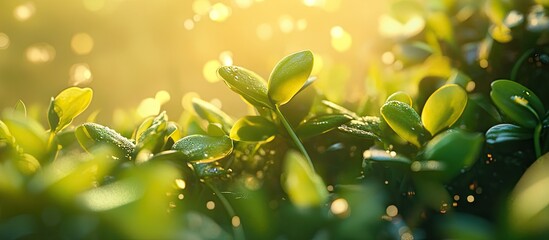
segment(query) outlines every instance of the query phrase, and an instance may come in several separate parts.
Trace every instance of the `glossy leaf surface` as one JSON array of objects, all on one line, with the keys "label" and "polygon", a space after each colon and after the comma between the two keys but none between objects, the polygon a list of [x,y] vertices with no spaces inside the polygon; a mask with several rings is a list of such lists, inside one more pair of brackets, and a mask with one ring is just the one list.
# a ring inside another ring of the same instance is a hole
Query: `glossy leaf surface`
[{"label": "glossy leaf surface", "polygon": [[425,140],[429,137],[429,133],[424,129],[421,123],[421,119],[417,113],[412,107],[405,103],[398,101],[389,101],[382,106],[381,110],[381,114],[387,123],[400,137],[413,144],[417,146],[421,146]]},{"label": "glossy leaf surface", "polygon": [[510,124],[499,124],[490,128],[486,133],[486,142],[490,144],[497,144],[507,142],[525,140],[533,138],[533,133],[532,129],[524,128],[516,125]]},{"label": "glossy leaf surface", "polygon": [[244,99],[250,103],[255,106],[261,106],[265,107],[272,108],[272,106],[267,95],[267,85],[264,79],[257,74],[251,71],[241,67],[233,66],[224,66],[218,69],[218,74],[223,78],[225,82],[231,90],[241,95]]},{"label": "glossy leaf surface", "polygon": [[450,84],[442,87],[437,90],[429,97],[424,106],[421,117],[423,124],[428,131],[433,135],[455,123],[459,118],[463,112],[467,104],[467,94],[463,88],[455,84]]},{"label": "glossy leaf surface", "polygon": [[348,115],[342,114],[331,114],[329,115],[325,115],[317,116],[311,119],[309,119],[300,125],[296,130],[296,134],[301,138],[307,138],[319,135],[325,133],[342,125],[352,120]]},{"label": "glossy leaf surface", "polygon": [[171,149],[177,150],[182,152],[184,157],[183,160],[193,162],[206,163],[215,161],[225,157],[231,153],[233,149],[233,143],[231,139],[227,136],[213,137],[214,136],[202,135],[197,134],[195,135],[190,135],[182,138],[173,145]]},{"label": "glossy leaf surface", "polygon": [[543,105],[540,100],[532,91],[518,83],[508,80],[497,80],[491,83],[492,89],[490,93],[491,98],[495,105],[512,121],[523,127],[531,128],[535,128],[540,121],[541,117],[546,113]]},{"label": "glossy leaf surface", "polygon": [[[52,131],[57,132],[61,130],[70,124],[73,120],[76,117],[84,111],[88,107],[91,102],[93,95],[93,91],[89,88],[70,87],[64,90],[56,96],[53,100],[53,111],[57,116],[58,120],[55,124],[55,116],[52,116],[53,120],[50,120]],[[50,115],[53,114],[50,108]]]},{"label": "glossy leaf surface", "polygon": [[135,144],[128,139],[124,137],[117,132],[107,127],[94,123],[85,123],[80,126],[76,128],[75,133],[78,141],[82,147],[88,151],[90,151],[95,147],[102,145],[108,146],[113,151],[113,156],[118,158],[122,158],[127,160],[131,159],[133,152],[135,148]]},{"label": "glossy leaf surface", "polygon": [[282,59],[274,68],[270,76],[268,86],[268,95],[273,104],[282,105],[291,100],[302,88],[308,79],[313,67],[313,55],[311,51],[302,51],[290,55]]}]

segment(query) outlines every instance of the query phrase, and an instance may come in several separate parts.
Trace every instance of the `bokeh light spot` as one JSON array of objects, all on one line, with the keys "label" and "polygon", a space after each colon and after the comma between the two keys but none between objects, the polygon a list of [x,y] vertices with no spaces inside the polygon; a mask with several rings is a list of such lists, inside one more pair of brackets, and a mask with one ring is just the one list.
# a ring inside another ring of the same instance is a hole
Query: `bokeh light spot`
[{"label": "bokeh light spot", "polygon": [[155,95],[155,100],[158,101],[161,105],[167,103],[171,98],[170,94],[166,91],[164,90],[160,90],[162,91],[158,91]]},{"label": "bokeh light spot", "polygon": [[217,82],[220,80],[218,76],[217,75],[217,69],[223,65],[217,60],[210,60],[204,64],[203,71],[203,75],[205,79],[209,82]]},{"label": "bokeh light spot", "polygon": [[33,63],[43,63],[52,61],[55,57],[56,53],[55,49],[50,45],[46,43],[38,43],[32,45],[26,49],[26,56],[27,60]]},{"label": "bokeh light spot", "polygon": [[330,211],[335,215],[339,216],[343,216],[348,215],[349,210],[349,206],[348,201],[342,198],[337,198],[339,199],[334,200],[331,205],[330,207]]},{"label": "bokeh light spot", "polygon": [[25,21],[32,17],[34,14],[36,9],[35,8],[34,4],[30,2],[24,4],[22,4],[18,6],[15,8],[13,13],[15,18],[19,21]]},{"label": "bokeh light spot", "polygon": [[206,208],[209,210],[211,210],[215,209],[215,202],[211,201],[208,201],[206,204]]},{"label": "bokeh light spot", "polygon": [[335,26],[333,27],[332,27],[330,32],[331,38],[331,42],[332,46],[336,51],[340,52],[344,52],[348,50],[351,47],[352,43],[352,36],[341,27],[339,26]]},{"label": "bokeh light spot", "polygon": [[84,55],[89,54],[92,50],[94,45],[94,41],[93,39],[89,34],[85,33],[78,33],[73,36],[71,42],[71,47],[74,52],[79,55]]},{"label": "bokeh light spot", "polygon": [[10,40],[7,34],[6,34],[2,32],[0,32],[0,50],[6,49],[8,48],[10,44]]},{"label": "bokeh light spot", "polygon": [[253,5],[253,0],[235,0],[236,5],[240,8],[247,8],[251,7],[252,3]]},{"label": "bokeh light spot", "polygon": [[200,15],[204,15],[208,13],[212,7],[210,2],[207,0],[195,0],[192,5],[192,8],[195,14]]},{"label": "bokeh light spot", "polygon": [[191,19],[186,19],[183,23],[184,28],[187,30],[192,30],[195,26],[195,24],[193,20]]},{"label": "bokeh light spot", "polygon": [[209,11],[209,16],[212,21],[221,22],[225,21],[231,14],[231,8],[226,5],[222,3],[215,3],[211,8],[210,13]]},{"label": "bokeh light spot", "polygon": [[390,217],[394,217],[398,215],[398,208],[394,205],[389,205],[386,209],[386,214]]},{"label": "bokeh light spot", "polygon": [[79,63],[71,66],[70,70],[70,74],[69,85],[76,86],[80,86],[89,84],[93,80],[93,76],[88,64],[84,63]]},{"label": "bokeh light spot", "polygon": [[143,118],[151,116],[154,116],[159,114],[161,106],[160,102],[153,98],[147,98],[143,100],[142,100],[138,107],[137,112],[138,115]]},{"label": "bokeh light spot", "polygon": [[223,66],[229,66],[233,65],[233,59],[232,57],[233,55],[231,51],[224,51],[220,53],[219,58],[219,59]]},{"label": "bokeh light spot", "polygon": [[278,22],[280,30],[284,33],[289,33],[293,31],[294,27],[294,22],[292,17],[288,15],[283,15],[279,17]]}]

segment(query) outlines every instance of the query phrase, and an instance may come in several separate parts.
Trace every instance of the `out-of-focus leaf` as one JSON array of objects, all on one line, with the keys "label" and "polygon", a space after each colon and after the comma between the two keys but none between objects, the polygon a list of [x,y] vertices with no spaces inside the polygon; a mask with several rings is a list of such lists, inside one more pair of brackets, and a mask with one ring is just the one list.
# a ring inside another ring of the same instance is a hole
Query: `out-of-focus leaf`
[{"label": "out-of-focus leaf", "polygon": [[546,13],[546,11],[543,6],[539,5],[535,5],[528,14],[527,19],[527,28],[528,30],[533,32],[540,33],[548,30],[549,28],[549,17]]},{"label": "out-of-focus leaf", "polygon": [[[53,132],[59,132],[71,123],[73,119],[83,112],[88,106],[91,102],[93,95],[93,90],[89,88],[70,87],[64,90],[55,97],[50,107],[48,118],[49,118],[50,126]],[[53,107],[53,112],[51,108],[51,107]]]},{"label": "out-of-focus leaf", "polygon": [[541,118],[545,113],[544,107],[540,100],[532,91],[518,83],[508,80],[497,80],[491,83],[492,89],[490,93],[491,98],[495,105],[511,120],[521,126],[529,128],[535,128],[541,120]]},{"label": "out-of-focus leaf", "polygon": [[471,80],[471,77],[462,72],[458,70],[454,70],[448,79],[446,83],[447,84],[455,84],[460,86],[464,89],[466,89],[468,84]]},{"label": "out-of-focus leaf", "polygon": [[326,106],[333,110],[337,111],[336,112],[348,115],[356,119],[360,118],[359,117],[357,114],[352,111],[347,109],[344,107],[330,101],[326,100],[322,100],[321,103]]},{"label": "out-of-focus leaf", "polygon": [[473,165],[477,159],[484,142],[482,134],[478,133],[468,133],[457,129],[455,130],[448,130],[436,136],[426,144],[422,158],[426,160],[441,162],[445,167],[444,172],[444,176],[441,176],[443,180],[448,180],[460,173],[462,169],[466,169]]},{"label": "out-of-focus leaf", "polygon": [[422,124],[419,116],[412,107],[405,103],[398,101],[389,101],[382,106],[380,111],[382,116],[390,127],[402,138],[415,145],[419,147],[431,136],[424,128]]},{"label": "out-of-focus leaf", "polygon": [[307,120],[303,123],[296,129],[296,133],[299,137],[303,139],[319,135],[325,133],[342,125],[352,120],[352,118],[347,115],[343,114],[331,114],[329,115],[325,115],[317,116],[311,119]]},{"label": "out-of-focus leaf", "polygon": [[135,148],[135,144],[115,131],[107,127],[94,123],[85,123],[80,126],[76,128],[75,133],[77,139],[80,144],[85,150],[90,151],[94,148],[104,145],[112,149],[114,157],[128,160],[131,159],[133,152]]},{"label": "out-of-focus leaf", "polygon": [[302,89],[294,96],[293,100],[282,106],[279,108],[287,120],[293,128],[297,127],[308,115],[318,94],[316,88],[312,87],[306,88],[305,87],[308,83],[311,84],[310,79],[316,79],[311,76]]},{"label": "out-of-focus leaf", "polygon": [[395,56],[406,65],[416,64],[424,61],[431,55],[433,51],[430,46],[424,43],[420,42],[414,42],[412,43],[402,43],[394,46],[393,51]]},{"label": "out-of-focus leaf", "polygon": [[495,227],[485,220],[481,218],[474,215],[461,213],[454,213],[446,218],[445,218],[437,224],[439,230],[442,234],[445,239],[463,239],[476,240],[495,239]]},{"label": "out-of-focus leaf", "polygon": [[509,215],[507,221],[514,231],[531,234],[538,232],[546,232],[549,221],[549,188],[546,187],[549,185],[549,152],[539,158],[528,168],[514,188],[510,198],[509,207]]},{"label": "out-of-focus leaf", "polygon": [[236,141],[255,142],[267,142],[271,141],[278,132],[276,126],[272,122],[265,118],[260,116],[245,116],[237,121],[233,126],[230,133],[230,138]]},{"label": "out-of-focus leaf", "polygon": [[524,128],[516,125],[510,124],[499,124],[490,128],[486,133],[486,142],[489,144],[496,144],[513,141],[517,141],[530,139],[533,137],[533,133],[532,129]]},{"label": "out-of-focus leaf", "polygon": [[270,75],[268,85],[268,96],[272,103],[280,106],[285,104],[291,100],[302,88],[307,81],[312,70],[314,58],[311,51],[306,50],[306,51],[297,52],[283,58],[275,67]]},{"label": "out-of-focus leaf", "polygon": [[33,156],[29,154],[23,154],[16,159],[16,165],[20,172],[21,172],[26,175],[30,175],[33,174],[41,168],[41,166],[38,160]]},{"label": "out-of-focus leaf", "polygon": [[372,139],[376,140],[381,141],[380,135],[381,137],[380,121],[379,117],[367,116],[368,117],[363,117],[357,120],[352,120],[338,127],[338,130],[359,137],[368,139]]},{"label": "out-of-focus leaf", "polygon": [[241,67],[233,66],[224,66],[218,69],[218,74],[222,77],[229,88],[240,95],[250,103],[255,106],[261,106],[269,108],[273,108],[268,96],[267,95],[267,85],[264,79],[255,73],[251,71]]},{"label": "out-of-focus leaf", "polygon": [[23,152],[30,154],[39,159],[46,153],[46,132],[40,124],[31,118],[27,118],[23,115],[15,113],[11,114],[4,114],[4,122],[5,126],[9,129],[9,133],[15,140],[17,145],[22,148]]},{"label": "out-of-focus leaf", "polygon": [[400,166],[404,166],[408,167],[412,162],[411,160],[404,156],[395,152],[396,151],[387,151],[376,149],[369,149],[371,150],[367,150],[363,153],[363,157],[364,161],[371,161],[383,164],[393,165]]},{"label": "out-of-focus leaf", "polygon": [[91,211],[98,212],[110,210],[115,208],[120,207],[133,202],[137,200],[142,197],[144,193],[144,189],[140,186],[130,181],[120,181],[97,188],[92,189],[86,192],[79,196],[79,200],[83,206],[87,209]]},{"label": "out-of-focus leaf", "polygon": [[227,135],[227,134],[224,130],[221,124],[217,123],[212,123],[208,125],[207,130],[207,135],[211,136],[215,136],[217,137]]},{"label": "out-of-focus leaf", "polygon": [[386,102],[393,101],[399,101],[407,104],[410,106],[412,106],[412,99],[407,93],[400,91],[399,91],[392,94],[387,98]]},{"label": "out-of-focus leaf", "polygon": [[196,134],[197,135],[190,135],[182,138],[178,141],[173,144],[172,149],[180,151],[185,155],[183,160],[192,162],[205,163],[212,162],[220,159],[225,157],[231,153],[233,149],[233,143],[231,139],[227,136],[220,136],[216,137]]},{"label": "out-of-focus leaf", "polygon": [[304,157],[297,152],[292,150],[290,150],[285,157],[282,178],[282,185],[290,200],[296,206],[305,208],[314,207],[318,207],[326,201],[328,197],[328,193],[325,184],[319,175],[317,175],[307,162]]},{"label": "out-of-focus leaf", "polygon": [[231,239],[231,236],[213,220],[207,216],[201,213],[193,211],[187,211],[184,215],[184,224],[183,231],[181,231],[181,239],[195,239],[212,240],[216,240]]},{"label": "out-of-focus leaf", "polygon": [[463,112],[467,104],[468,99],[467,94],[463,88],[454,84],[449,84],[440,88],[431,95],[426,102],[422,111],[421,119],[425,127],[432,135],[436,135],[440,131],[454,124],[459,118]]},{"label": "out-of-focus leaf", "polygon": [[512,38],[511,30],[509,27],[502,23],[500,24],[492,25],[489,30],[489,32],[492,37],[492,38],[501,43],[507,43],[511,41],[513,37]]},{"label": "out-of-focus leaf", "polygon": [[27,115],[27,110],[26,106],[22,100],[18,100],[14,108],[14,112],[15,112],[22,115],[26,117]]},{"label": "out-of-focus leaf", "polygon": [[193,163],[192,165],[195,172],[200,178],[212,178],[220,176],[227,174],[227,171],[221,166],[217,165],[213,163]]},{"label": "out-of-focus leaf", "polygon": [[192,105],[195,112],[202,118],[206,120],[211,123],[220,123],[223,127],[224,131],[229,132],[233,124],[233,119],[220,109],[210,103],[198,98],[192,98]]},{"label": "out-of-focus leaf", "polygon": [[452,20],[451,20],[449,15],[441,11],[431,12],[427,18],[428,25],[436,35],[438,39],[443,40],[450,44],[455,44],[454,33],[454,28],[452,24]]}]

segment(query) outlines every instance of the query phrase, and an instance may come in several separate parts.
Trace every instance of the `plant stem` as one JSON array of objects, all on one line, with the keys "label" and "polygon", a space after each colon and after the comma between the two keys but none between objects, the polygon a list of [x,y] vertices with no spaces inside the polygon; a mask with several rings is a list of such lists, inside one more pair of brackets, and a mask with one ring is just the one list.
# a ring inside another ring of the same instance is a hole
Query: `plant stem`
[{"label": "plant stem", "polygon": [[[231,223],[232,225],[232,220],[234,216],[238,217],[229,202],[219,190],[219,189],[206,180],[205,184],[213,191],[220,201],[226,210],[228,214],[231,218]],[[241,223],[240,225],[236,226],[237,227],[233,226],[233,230],[234,238],[237,240],[244,240],[245,238],[244,232],[243,231]]]},{"label": "plant stem", "polygon": [[536,158],[540,158],[541,156],[541,149],[540,142],[542,127],[542,123],[539,123],[535,129],[534,134],[534,144],[536,156]]},{"label": "plant stem", "polygon": [[519,69],[527,58],[534,52],[534,49],[532,48],[524,52],[520,57],[515,63],[513,66],[511,73],[511,77],[510,75],[511,80],[516,81],[517,81],[517,76]]},{"label": "plant stem", "polygon": [[279,106],[275,104],[275,109],[274,109],[276,114],[280,119],[283,125],[290,136],[294,143],[305,157],[307,159],[308,163],[313,171],[314,171],[314,166],[305,148],[298,137],[295,133],[291,126],[285,118],[280,110]]}]

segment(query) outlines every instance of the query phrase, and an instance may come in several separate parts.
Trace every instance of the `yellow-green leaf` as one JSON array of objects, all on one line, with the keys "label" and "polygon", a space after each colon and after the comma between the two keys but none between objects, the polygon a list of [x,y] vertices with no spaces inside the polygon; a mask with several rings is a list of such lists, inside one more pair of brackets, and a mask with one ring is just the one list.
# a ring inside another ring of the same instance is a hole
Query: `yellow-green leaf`
[{"label": "yellow-green leaf", "polygon": [[312,70],[314,58],[311,51],[306,50],[289,55],[282,59],[274,68],[270,76],[268,86],[268,96],[272,103],[278,105],[283,105],[292,99],[302,88],[307,81]]},{"label": "yellow-green leaf", "polygon": [[[88,88],[71,87],[64,90],[60,93],[53,99],[53,103],[50,105],[49,122],[53,132],[59,132],[71,123],[73,119],[83,112],[89,105],[92,99],[93,95],[92,89]],[[51,107],[53,107],[53,112],[51,108]],[[56,116],[53,116],[54,112]]]},{"label": "yellow-green leaf", "polygon": [[429,133],[426,131],[421,123],[421,119],[417,113],[412,107],[405,103],[398,101],[389,101],[383,105],[380,111],[383,117],[387,123],[400,137],[409,142],[419,147],[423,144],[424,141],[430,137]]},{"label": "yellow-green leaf", "polygon": [[326,201],[328,197],[328,193],[325,184],[319,175],[317,175],[302,155],[295,151],[291,150],[287,153],[284,162],[284,168],[282,178],[282,185],[285,191],[288,195],[292,203],[297,206],[306,208],[311,207],[318,207]]},{"label": "yellow-green leaf", "polygon": [[227,136],[213,136],[194,134],[196,135],[190,135],[183,138],[176,142],[172,147],[173,150],[177,150],[182,152],[185,161],[188,161],[202,163],[213,162],[225,157],[231,153],[233,149],[233,143],[231,139]]},{"label": "yellow-green leaf", "polygon": [[201,118],[206,120],[211,123],[220,123],[223,127],[224,131],[228,132],[233,124],[233,119],[220,109],[210,103],[198,98],[192,98],[192,105],[194,110]]},{"label": "yellow-green leaf", "polygon": [[268,142],[273,139],[277,132],[277,128],[272,122],[265,118],[260,116],[245,116],[237,121],[232,128],[230,134],[230,138],[236,141],[255,142]]},{"label": "yellow-green leaf", "polygon": [[135,148],[135,144],[115,131],[107,127],[94,123],[85,123],[80,126],[76,128],[75,133],[78,141],[83,148],[88,151],[103,145],[109,147],[113,152],[113,156],[117,158],[122,158],[127,160],[131,159],[133,152]]},{"label": "yellow-green leaf", "polygon": [[233,66],[224,66],[218,69],[218,74],[223,78],[225,82],[231,90],[239,94],[247,101],[251,104],[255,106],[261,106],[265,107],[272,108],[272,105],[269,100],[267,96],[267,85],[264,79],[257,74],[251,71],[241,67]]},{"label": "yellow-green leaf", "polygon": [[303,139],[319,135],[325,133],[342,125],[352,120],[350,116],[343,114],[330,114],[328,115],[321,115],[307,120],[301,124],[299,126],[296,130],[296,134]]},{"label": "yellow-green leaf", "polygon": [[455,123],[459,118],[463,112],[467,104],[467,93],[463,88],[455,84],[448,84],[438,89],[429,97],[424,106],[421,117],[423,124],[428,131],[433,135]]},{"label": "yellow-green leaf", "polygon": [[392,94],[387,98],[386,102],[393,101],[399,101],[407,104],[410,106],[412,106],[412,99],[407,93],[400,91],[399,91]]}]

